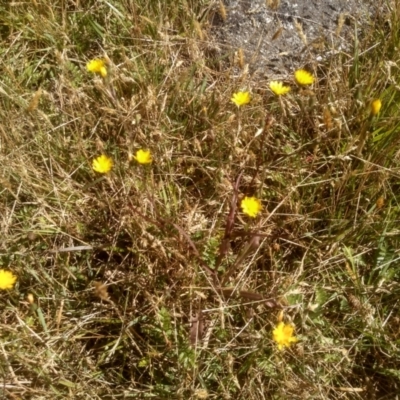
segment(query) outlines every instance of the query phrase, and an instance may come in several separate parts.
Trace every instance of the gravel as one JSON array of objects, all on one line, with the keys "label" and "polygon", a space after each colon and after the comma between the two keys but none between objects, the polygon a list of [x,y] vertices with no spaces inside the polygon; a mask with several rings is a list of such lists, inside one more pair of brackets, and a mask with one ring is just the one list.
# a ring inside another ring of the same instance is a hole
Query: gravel
[{"label": "gravel", "polygon": [[230,54],[234,59],[238,66],[237,55],[239,48],[243,51],[245,63],[254,77],[273,79],[285,79],[296,69],[306,66],[312,69],[318,63],[333,55],[343,52],[347,52],[351,55],[356,33],[361,36],[364,29],[371,24],[373,9],[372,2],[368,0],[282,0],[276,8],[273,4],[274,0],[225,0],[224,5],[217,7],[212,19],[212,31],[218,45],[220,55]]}]

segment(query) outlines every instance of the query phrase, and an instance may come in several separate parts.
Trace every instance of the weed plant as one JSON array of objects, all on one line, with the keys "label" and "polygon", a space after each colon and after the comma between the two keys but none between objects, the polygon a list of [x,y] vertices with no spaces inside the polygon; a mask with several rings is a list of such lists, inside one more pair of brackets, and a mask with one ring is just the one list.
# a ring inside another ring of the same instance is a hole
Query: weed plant
[{"label": "weed plant", "polygon": [[[378,14],[354,41],[353,53],[340,53],[323,63],[312,62],[308,67],[314,84],[300,87],[293,77],[270,90],[270,81],[254,81],[239,48],[218,53],[208,26],[210,13],[230,10],[205,0],[120,1],[33,0],[0,2],[0,196],[1,218],[0,268],[18,277],[14,286],[0,291],[0,390],[3,399],[330,399],[396,399],[400,391],[400,270],[399,266],[400,160],[400,1],[381,1]],[[295,336],[283,346],[277,343],[277,334],[288,325]],[[237,106],[230,99],[239,92],[250,93],[250,102]],[[249,217],[241,206],[247,197],[249,207],[263,206]],[[102,60],[105,69],[93,63],[89,72],[86,66],[90,60]],[[234,63],[237,50],[242,68]]]}]

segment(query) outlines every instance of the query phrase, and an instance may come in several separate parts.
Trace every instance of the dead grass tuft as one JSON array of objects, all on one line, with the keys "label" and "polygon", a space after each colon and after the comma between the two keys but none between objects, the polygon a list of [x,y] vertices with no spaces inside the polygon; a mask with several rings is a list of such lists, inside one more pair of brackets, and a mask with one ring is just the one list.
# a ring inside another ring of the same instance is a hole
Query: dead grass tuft
[{"label": "dead grass tuft", "polygon": [[[212,6],[207,2],[164,1],[75,2],[36,0],[29,3],[15,2],[0,6],[2,24],[0,105],[1,267],[19,276],[15,289],[1,292],[1,390],[5,398],[60,399],[162,398],[325,399],[393,399],[399,392],[399,208],[400,147],[399,132],[399,5],[387,6],[387,16],[355,43],[353,54],[339,54],[323,64],[312,65],[316,83],[305,91],[291,82],[292,91],[279,99],[268,90],[269,81],[252,81],[245,67],[241,48],[237,60],[243,71],[237,78],[228,63],[210,50],[206,18]],[[294,324],[298,343],[278,352],[271,334],[279,319]],[[246,195],[262,199],[263,212],[253,220],[240,213],[240,202]],[[111,173],[101,176],[92,170],[92,159],[106,153],[115,162]],[[87,73],[85,63],[97,56],[107,61],[107,77]],[[239,109],[230,102],[233,92],[249,89],[253,100]],[[150,149],[153,163],[139,166],[132,155],[139,149]],[[370,101],[379,98],[383,105],[378,115],[370,115]],[[222,18],[225,5],[218,3]],[[280,2],[267,2],[271,8]]]}]

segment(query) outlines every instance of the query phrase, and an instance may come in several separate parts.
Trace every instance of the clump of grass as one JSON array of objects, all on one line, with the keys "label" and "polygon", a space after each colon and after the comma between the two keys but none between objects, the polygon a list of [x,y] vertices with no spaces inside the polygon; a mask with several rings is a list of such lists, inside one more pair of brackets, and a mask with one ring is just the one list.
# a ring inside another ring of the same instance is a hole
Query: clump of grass
[{"label": "clump of grass", "polygon": [[[12,273],[17,282],[1,293],[1,355],[2,389],[6,397],[63,399],[68,398],[266,398],[394,398],[399,391],[399,290],[398,252],[399,102],[397,52],[399,45],[399,6],[387,7],[387,19],[378,20],[355,45],[354,55],[343,54],[307,72],[307,86],[291,77],[271,94],[269,82],[253,82],[246,76],[237,80],[210,67],[219,63],[207,58],[206,21],[196,17],[208,12],[208,2],[72,2],[37,0],[28,5],[16,2],[0,8],[3,17],[1,55],[1,175],[2,232],[0,269]],[[102,60],[98,71],[86,71],[89,60]],[[230,11],[220,2],[218,10]],[[273,9],[280,2],[268,2]],[[381,107],[372,106],[379,99]]]}]

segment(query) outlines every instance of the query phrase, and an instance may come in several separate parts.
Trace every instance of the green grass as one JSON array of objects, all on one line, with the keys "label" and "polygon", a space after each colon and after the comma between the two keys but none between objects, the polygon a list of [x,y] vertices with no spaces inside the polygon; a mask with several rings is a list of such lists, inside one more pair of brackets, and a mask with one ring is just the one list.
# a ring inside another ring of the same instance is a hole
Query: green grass
[{"label": "green grass", "polygon": [[[268,89],[268,82],[252,82],[249,77],[232,78],[233,64],[213,52],[207,17],[214,7],[209,1],[37,1],[0,4],[0,159],[1,217],[0,268],[12,271],[19,278],[14,289],[0,293],[0,391],[5,399],[111,399],[134,398],[181,399],[395,399],[400,391],[400,273],[399,266],[400,158],[399,61],[400,3],[381,3],[387,13],[374,20],[355,45],[354,54],[341,54],[314,69],[316,81],[311,92],[294,87],[280,102]],[[284,321],[294,323],[299,343],[279,352],[271,336],[282,308]],[[265,209],[257,218],[249,220],[239,209],[243,195],[261,198]],[[109,75],[104,80],[85,71],[87,60],[102,56],[109,62]],[[113,171],[103,179],[91,169],[92,159],[103,153],[114,159]],[[241,88],[251,90],[252,102],[238,111],[229,98]],[[150,148],[155,162],[141,167],[130,158],[139,148]],[[370,117],[370,101],[380,97],[383,106],[378,116]],[[198,332],[203,337],[194,344],[191,338]],[[28,303],[28,294],[34,295],[34,304]]]}]

